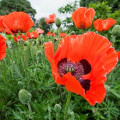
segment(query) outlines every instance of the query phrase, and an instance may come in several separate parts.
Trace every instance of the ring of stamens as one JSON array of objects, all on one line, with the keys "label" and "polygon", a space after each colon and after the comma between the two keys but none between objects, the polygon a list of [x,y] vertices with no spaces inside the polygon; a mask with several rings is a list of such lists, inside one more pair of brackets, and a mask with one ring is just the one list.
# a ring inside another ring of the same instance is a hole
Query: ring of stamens
[{"label": "ring of stamens", "polygon": [[76,69],[76,65],[73,63],[70,62],[66,63],[64,67],[66,72],[74,72]]}]

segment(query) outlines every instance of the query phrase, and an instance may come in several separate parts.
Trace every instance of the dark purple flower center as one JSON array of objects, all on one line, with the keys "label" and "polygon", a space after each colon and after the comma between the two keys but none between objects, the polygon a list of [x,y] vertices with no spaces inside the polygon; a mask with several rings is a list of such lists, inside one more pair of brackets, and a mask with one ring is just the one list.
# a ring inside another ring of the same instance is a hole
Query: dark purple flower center
[{"label": "dark purple flower center", "polygon": [[90,80],[86,79],[82,79],[82,75],[88,74],[91,70],[91,66],[88,61],[84,59],[79,62],[73,63],[71,61],[67,61],[67,59],[66,58],[62,59],[62,60],[58,62],[58,72],[61,77],[68,72],[72,73],[70,74],[72,75],[77,79],[83,88],[84,88],[86,94],[86,90],[87,92],[90,88]]}]

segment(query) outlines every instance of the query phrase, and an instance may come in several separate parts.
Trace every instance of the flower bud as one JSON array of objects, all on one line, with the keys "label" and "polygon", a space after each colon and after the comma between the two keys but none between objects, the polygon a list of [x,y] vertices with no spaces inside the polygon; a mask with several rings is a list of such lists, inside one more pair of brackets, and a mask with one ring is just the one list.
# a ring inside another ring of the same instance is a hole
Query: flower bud
[{"label": "flower bud", "polygon": [[72,35],[76,34],[75,33],[75,31],[73,31],[69,34]]},{"label": "flower bud", "polygon": [[31,101],[31,99],[32,95],[26,90],[25,89],[21,89],[18,94],[19,99],[21,103],[26,104]]},{"label": "flower bud", "polygon": [[54,108],[54,109],[56,113],[60,113],[61,109],[61,106],[58,104],[56,104]]},{"label": "flower bud", "polygon": [[120,35],[120,25],[115,25],[112,30],[112,34],[118,36]]},{"label": "flower bud", "polygon": [[56,18],[55,23],[57,27],[60,27],[61,25],[61,20],[58,18]]},{"label": "flower bud", "polygon": [[38,60],[42,59],[41,58],[41,56],[42,52],[40,51],[39,50],[36,54],[37,61]]}]

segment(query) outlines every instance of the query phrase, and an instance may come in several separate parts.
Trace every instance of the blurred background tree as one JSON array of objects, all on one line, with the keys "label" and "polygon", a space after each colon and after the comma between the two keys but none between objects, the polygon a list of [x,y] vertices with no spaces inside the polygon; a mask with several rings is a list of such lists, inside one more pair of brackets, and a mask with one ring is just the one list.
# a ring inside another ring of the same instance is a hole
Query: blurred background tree
[{"label": "blurred background tree", "polygon": [[1,0],[0,3],[0,15],[6,15],[14,11],[22,11],[28,13],[35,23],[35,18],[36,10],[32,8],[30,2],[26,0]]}]

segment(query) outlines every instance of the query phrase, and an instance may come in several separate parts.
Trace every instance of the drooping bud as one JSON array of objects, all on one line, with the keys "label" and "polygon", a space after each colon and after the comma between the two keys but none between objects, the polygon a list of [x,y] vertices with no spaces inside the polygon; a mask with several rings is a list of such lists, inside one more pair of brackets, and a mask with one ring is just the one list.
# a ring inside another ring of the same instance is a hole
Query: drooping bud
[{"label": "drooping bud", "polygon": [[36,54],[36,58],[38,61],[42,58],[41,57],[42,52],[40,51],[39,50]]},{"label": "drooping bud", "polygon": [[54,109],[56,113],[60,113],[61,109],[61,108],[60,104],[56,104],[54,108]]},{"label": "drooping bud", "polygon": [[58,18],[56,18],[55,23],[57,27],[60,27],[61,25],[61,20]]},{"label": "drooping bud", "polygon": [[115,25],[112,30],[112,34],[118,36],[120,36],[120,25]]},{"label": "drooping bud", "polygon": [[72,35],[76,34],[75,33],[75,31],[73,31],[69,34]]},{"label": "drooping bud", "polygon": [[25,89],[21,89],[18,94],[19,99],[21,103],[26,104],[28,104],[31,100],[32,95],[26,90]]}]

